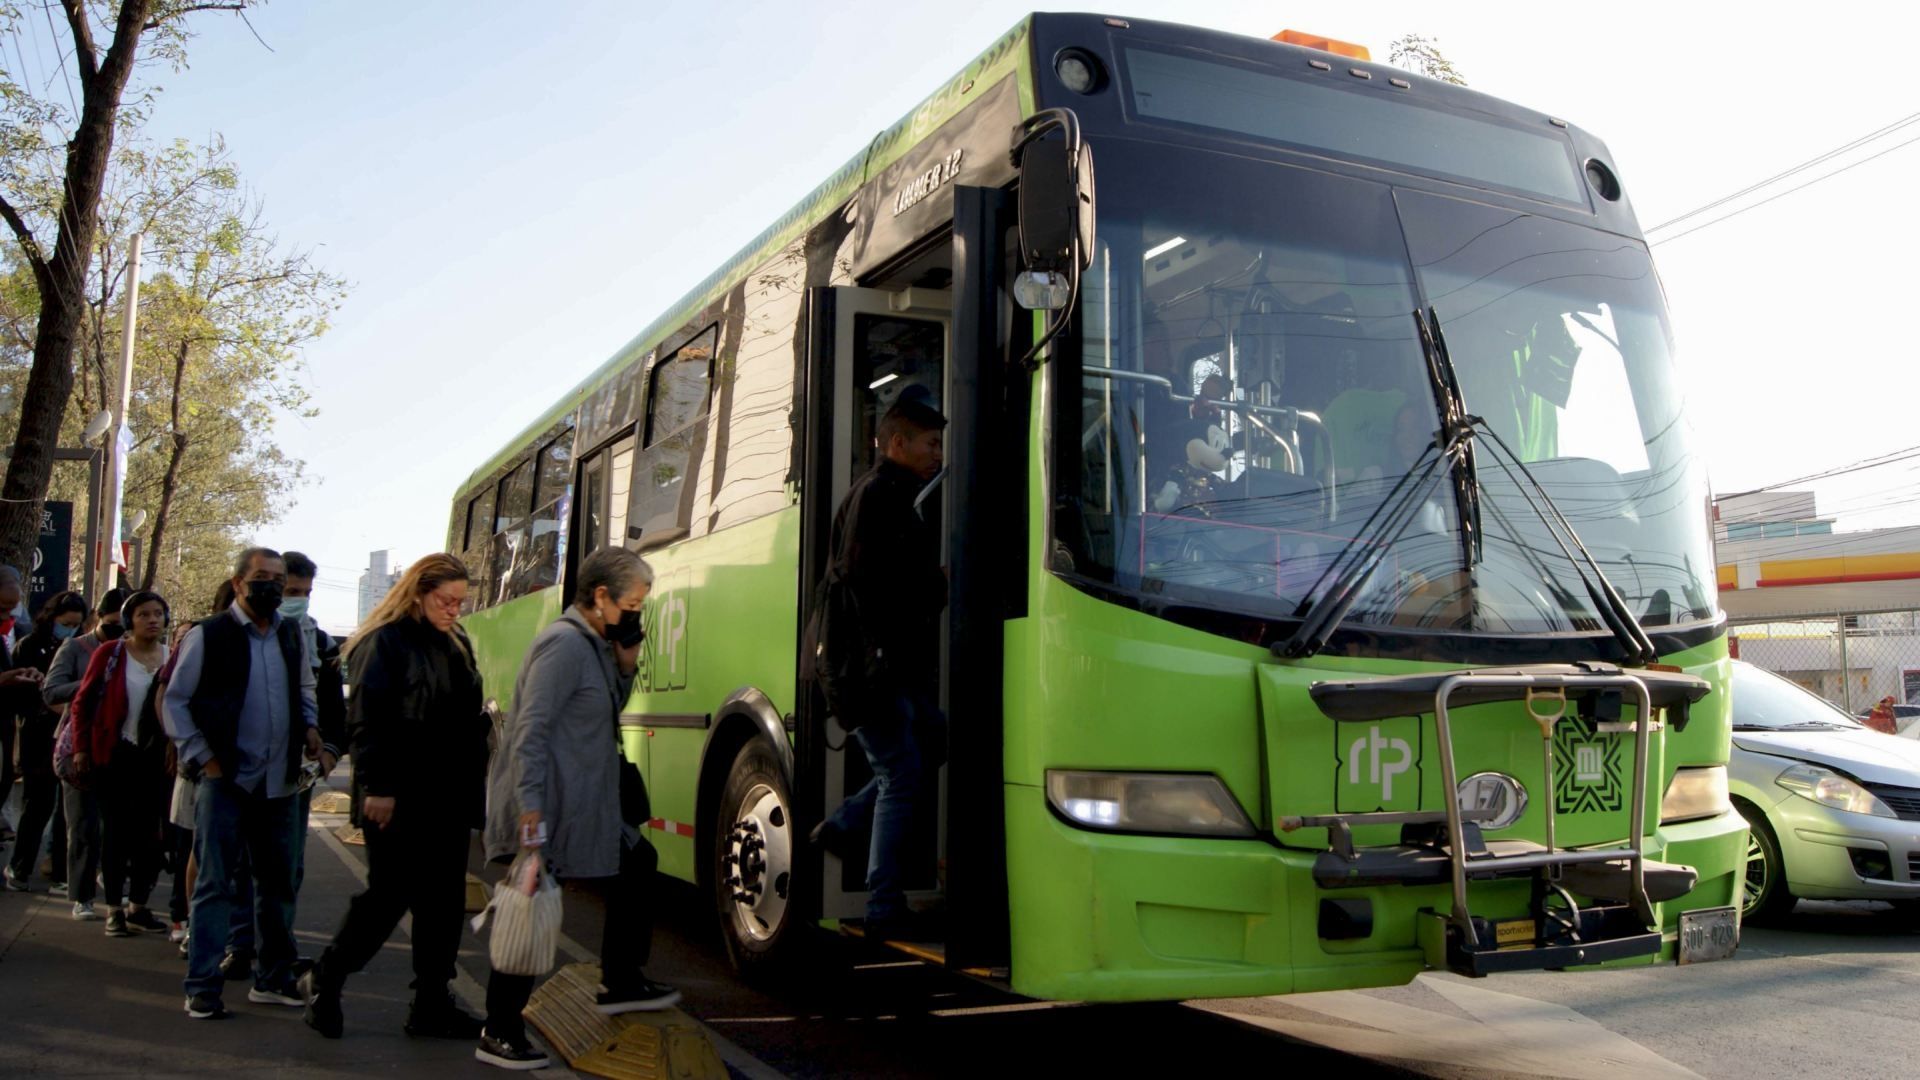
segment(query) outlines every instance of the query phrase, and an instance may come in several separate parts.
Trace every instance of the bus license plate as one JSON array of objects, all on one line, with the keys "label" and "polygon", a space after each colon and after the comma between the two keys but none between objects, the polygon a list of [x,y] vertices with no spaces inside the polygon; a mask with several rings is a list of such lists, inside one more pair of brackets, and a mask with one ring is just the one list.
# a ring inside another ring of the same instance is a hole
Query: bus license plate
[{"label": "bus license plate", "polygon": [[1733,955],[1738,944],[1739,932],[1736,909],[1731,906],[1682,913],[1679,920],[1678,964],[1686,964],[1726,959]]}]

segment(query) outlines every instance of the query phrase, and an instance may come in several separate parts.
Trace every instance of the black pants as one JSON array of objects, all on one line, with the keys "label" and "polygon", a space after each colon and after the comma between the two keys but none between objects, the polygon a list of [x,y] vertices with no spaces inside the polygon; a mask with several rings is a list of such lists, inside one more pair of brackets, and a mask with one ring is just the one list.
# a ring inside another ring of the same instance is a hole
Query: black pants
[{"label": "black pants", "polygon": [[[15,877],[25,881],[33,874],[43,840],[61,802],[59,781],[49,768],[26,772],[23,778],[23,808],[17,831],[16,846],[11,856],[10,867]],[[64,879],[65,861],[65,829],[60,827],[55,830],[52,856],[53,880]]]},{"label": "black pants", "polygon": [[[653,924],[652,893],[658,854],[643,836],[635,847],[623,849],[617,877],[568,881],[567,888],[595,891],[602,897],[605,917],[601,948],[602,982],[613,992],[640,981],[650,954]],[[493,1035],[517,1040],[524,1037],[524,1022],[521,1015],[532,994],[538,977],[491,972],[487,989],[487,1030]]]},{"label": "black pants", "polygon": [[163,775],[153,756],[122,740],[96,784],[100,813],[101,843],[101,874],[105,890],[104,900],[111,907],[125,901],[137,906],[146,906],[156,883],[162,860],[161,824],[163,820],[160,785]]},{"label": "black pants", "polygon": [[436,818],[429,812],[410,816],[403,807],[384,830],[369,823],[365,831],[368,856],[368,889],[353,897],[343,923],[315,967],[316,979],[336,992],[349,975],[362,969],[381,949],[404,914],[412,912],[413,987],[417,1001],[442,999],[453,977],[465,908],[465,879],[472,830],[465,821]]}]

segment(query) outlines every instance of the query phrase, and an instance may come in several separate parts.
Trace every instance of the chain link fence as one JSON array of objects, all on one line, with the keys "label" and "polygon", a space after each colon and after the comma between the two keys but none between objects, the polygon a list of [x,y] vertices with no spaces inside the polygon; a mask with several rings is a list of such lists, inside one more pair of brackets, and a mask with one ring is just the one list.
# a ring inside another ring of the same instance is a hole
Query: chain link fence
[{"label": "chain link fence", "polygon": [[1889,694],[1896,702],[1920,704],[1920,609],[1870,614],[1821,616],[1733,624],[1731,631],[1735,656],[1788,679],[1858,715]]}]

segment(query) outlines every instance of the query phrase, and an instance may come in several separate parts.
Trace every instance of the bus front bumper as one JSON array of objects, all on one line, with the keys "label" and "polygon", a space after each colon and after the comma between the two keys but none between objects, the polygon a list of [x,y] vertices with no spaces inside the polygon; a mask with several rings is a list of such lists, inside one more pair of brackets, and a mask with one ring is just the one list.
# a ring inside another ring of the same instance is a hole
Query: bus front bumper
[{"label": "bus front bumper", "polygon": [[[1008,784],[1006,800],[1010,907],[1013,914],[1011,981],[1020,994],[1055,1000],[1122,1001],[1270,995],[1402,984],[1429,967],[1420,939],[1421,912],[1450,912],[1450,889],[1444,885],[1398,885],[1324,889],[1312,878],[1316,850],[1279,847],[1267,841],[1119,835],[1080,830],[1052,815],[1039,788]],[[1731,811],[1719,817],[1663,827],[1648,842],[1647,857],[1694,867],[1698,885],[1682,898],[1656,906],[1664,936],[1659,954],[1621,960],[1605,966],[1633,966],[1674,959],[1677,918],[1682,911],[1738,904],[1747,826]],[[1530,885],[1522,879],[1472,883],[1474,913],[1493,919],[1524,917]],[[1329,921],[1328,900],[1345,913]]]}]

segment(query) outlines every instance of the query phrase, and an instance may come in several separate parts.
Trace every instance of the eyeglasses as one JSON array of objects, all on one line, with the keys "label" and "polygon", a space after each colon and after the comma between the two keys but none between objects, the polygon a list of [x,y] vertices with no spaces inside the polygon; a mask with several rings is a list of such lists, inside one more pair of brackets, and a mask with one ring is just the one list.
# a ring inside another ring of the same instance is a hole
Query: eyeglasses
[{"label": "eyeglasses", "polygon": [[454,596],[442,596],[438,594],[428,594],[427,601],[444,610],[457,613],[462,607],[464,602],[462,598]]}]

